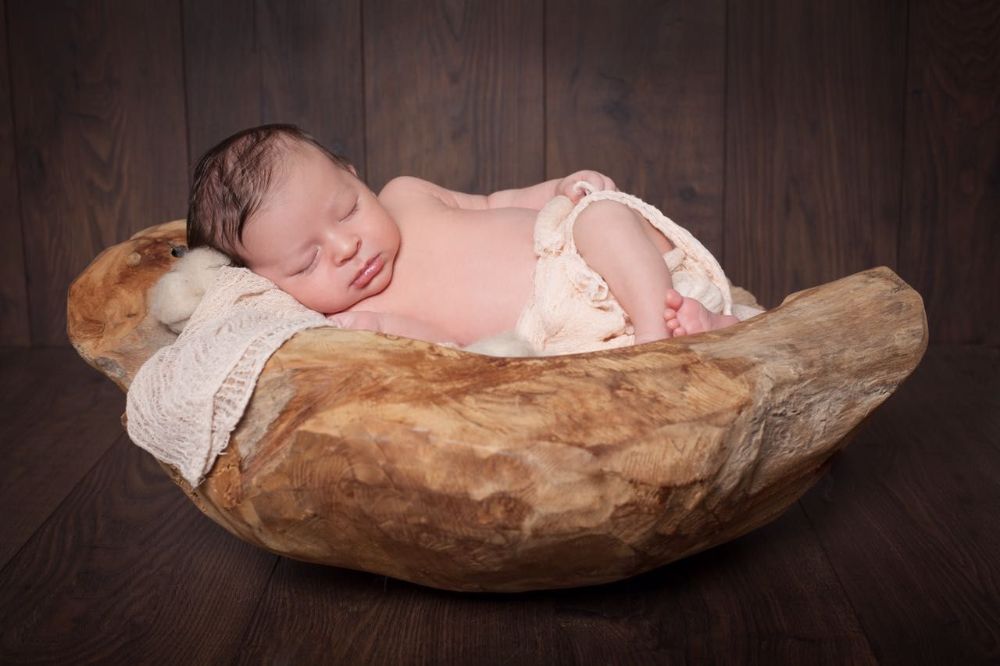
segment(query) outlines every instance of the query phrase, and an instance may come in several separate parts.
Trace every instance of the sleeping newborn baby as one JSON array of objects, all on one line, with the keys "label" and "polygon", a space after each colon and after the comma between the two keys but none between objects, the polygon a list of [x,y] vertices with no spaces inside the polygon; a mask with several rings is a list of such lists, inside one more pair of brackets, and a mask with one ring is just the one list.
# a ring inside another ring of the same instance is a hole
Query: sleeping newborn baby
[{"label": "sleeping newborn baby", "polygon": [[[186,230],[189,247],[211,246],[275,284],[308,308],[325,314],[341,326],[463,346],[509,331],[523,331],[541,353],[552,353],[546,338],[560,335],[558,304],[539,314],[539,259],[565,252],[593,274],[594,279],[570,277],[570,283],[590,292],[581,296],[594,317],[607,319],[610,312],[617,324],[578,328],[586,339],[570,340],[572,350],[581,351],[645,342],[720,328],[736,323],[736,317],[706,308],[704,304],[675,290],[666,256],[675,248],[669,239],[634,208],[614,200],[596,200],[574,214],[570,224],[547,232],[563,239],[555,246],[541,242],[536,223],[553,204],[568,213],[587,191],[615,191],[613,180],[592,170],[522,188],[481,195],[458,193],[414,177],[398,177],[389,182],[377,196],[358,178],[354,167],[294,126],[269,125],[238,132],[207,152],[196,167]],[[566,351],[566,331],[561,331],[561,351]]]}]

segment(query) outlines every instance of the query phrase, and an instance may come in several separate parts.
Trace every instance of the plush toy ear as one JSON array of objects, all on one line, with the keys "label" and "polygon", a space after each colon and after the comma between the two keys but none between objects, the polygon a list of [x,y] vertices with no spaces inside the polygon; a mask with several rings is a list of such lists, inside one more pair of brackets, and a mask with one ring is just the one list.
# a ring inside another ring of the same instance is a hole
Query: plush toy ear
[{"label": "plush toy ear", "polygon": [[174,333],[180,333],[197,307],[205,293],[215,280],[219,268],[230,265],[231,261],[226,255],[209,248],[197,248],[188,252],[178,260],[171,270],[160,278],[150,291],[149,314],[167,326]]}]

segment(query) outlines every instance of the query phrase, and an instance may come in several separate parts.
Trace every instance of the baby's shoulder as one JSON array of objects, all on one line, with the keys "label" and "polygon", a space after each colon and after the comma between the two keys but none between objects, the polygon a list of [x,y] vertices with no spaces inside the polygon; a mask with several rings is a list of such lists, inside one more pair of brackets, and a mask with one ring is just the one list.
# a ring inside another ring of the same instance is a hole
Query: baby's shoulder
[{"label": "baby's shoulder", "polygon": [[377,196],[386,208],[404,206],[410,209],[418,208],[440,212],[445,211],[479,210],[488,208],[487,197],[482,195],[474,195],[450,190],[432,182],[411,176],[400,176],[389,181]]},{"label": "baby's shoulder", "polygon": [[398,176],[389,181],[381,190],[378,195],[378,199],[385,205],[391,205],[395,203],[404,203],[408,206],[421,203],[440,204],[441,200],[437,190],[442,189],[433,183],[413,176]]}]

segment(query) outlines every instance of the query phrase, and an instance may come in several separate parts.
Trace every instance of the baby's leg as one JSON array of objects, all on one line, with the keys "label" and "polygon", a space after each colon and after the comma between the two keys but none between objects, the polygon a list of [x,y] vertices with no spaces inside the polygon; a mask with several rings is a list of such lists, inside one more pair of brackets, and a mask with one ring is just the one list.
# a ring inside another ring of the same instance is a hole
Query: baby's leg
[{"label": "baby's leg", "polygon": [[574,229],[574,237],[578,250],[586,262],[606,280],[613,294],[628,314],[635,330],[636,344],[669,337],[670,333],[664,314],[664,304],[667,300],[667,292],[672,286],[671,276],[661,254],[671,249],[669,242],[646,219],[624,204],[606,200],[592,203],[579,214]]},{"label": "baby's leg", "polygon": [[668,328],[675,337],[723,328],[739,322],[735,316],[718,314],[709,311],[697,300],[684,297],[674,289],[669,289],[667,295],[667,308],[663,314]]}]

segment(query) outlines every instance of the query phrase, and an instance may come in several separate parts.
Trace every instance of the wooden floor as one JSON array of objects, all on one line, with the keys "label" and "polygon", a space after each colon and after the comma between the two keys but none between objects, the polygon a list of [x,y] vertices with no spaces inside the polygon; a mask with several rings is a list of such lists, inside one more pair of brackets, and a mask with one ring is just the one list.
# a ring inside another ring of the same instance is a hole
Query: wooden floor
[{"label": "wooden floor", "polygon": [[114,386],[64,348],[0,350],[0,663],[109,663],[405,663],[510,664],[613,663],[972,664],[1000,661],[1000,350],[978,347],[932,347],[918,371],[869,421],[819,484],[778,521],[741,539],[633,579],[594,588],[510,595],[461,595],[424,588],[379,576],[298,563],[246,546],[201,515],[167,479],[150,457],[126,440],[118,420],[125,401]]}]

